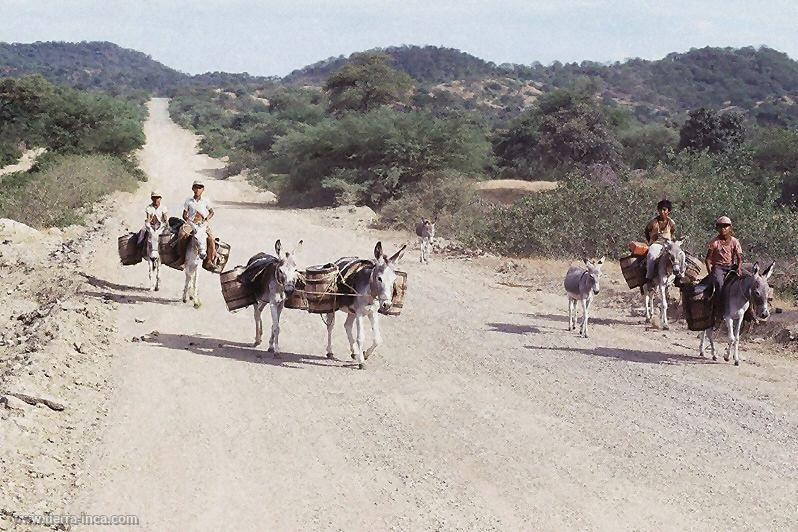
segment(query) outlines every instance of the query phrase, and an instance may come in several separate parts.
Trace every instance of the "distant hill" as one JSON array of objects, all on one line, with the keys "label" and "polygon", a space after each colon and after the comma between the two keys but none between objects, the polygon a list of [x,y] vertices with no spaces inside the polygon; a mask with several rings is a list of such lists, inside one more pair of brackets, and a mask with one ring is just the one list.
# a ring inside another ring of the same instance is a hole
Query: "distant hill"
[{"label": "distant hill", "polygon": [[543,90],[592,85],[605,98],[632,109],[644,120],[682,112],[704,106],[719,109],[735,109],[748,112],[761,122],[783,125],[798,122],[798,63],[783,53],[766,47],[724,48],[707,47],[683,53],[671,53],[662,59],[650,61],[638,59],[607,65],[590,62],[563,64],[556,62],[550,66],[510,67],[516,76],[539,82]]},{"label": "distant hill", "polygon": [[52,83],[68,85],[80,89],[99,90],[114,93],[136,90],[158,93],[165,93],[178,87],[189,85],[230,86],[270,83],[276,78],[252,76],[246,73],[236,74],[216,72],[191,76],[166,66],[141,52],[124,48],[109,42],[84,42],[78,43],[56,42],[38,42],[29,44],[13,43],[0,43],[0,77],[19,77],[38,73]]},{"label": "distant hill", "polygon": [[[458,80],[467,80],[491,77],[499,72],[494,64],[456,49],[432,46],[403,46],[399,47],[377,48],[367,51],[384,53],[393,59],[393,67],[406,73],[420,83],[443,83]],[[321,61],[294,71],[283,79],[288,84],[322,84],[334,72],[342,67],[347,61],[348,57],[340,56]]]},{"label": "distant hill", "polygon": [[38,42],[30,44],[0,43],[0,77],[19,77],[32,74],[40,74],[50,82],[67,85],[81,89],[95,89],[113,92],[129,89],[159,92],[186,83],[191,77],[156,61],[144,53],[124,48],[110,42],[86,42],[76,43],[54,42]]}]

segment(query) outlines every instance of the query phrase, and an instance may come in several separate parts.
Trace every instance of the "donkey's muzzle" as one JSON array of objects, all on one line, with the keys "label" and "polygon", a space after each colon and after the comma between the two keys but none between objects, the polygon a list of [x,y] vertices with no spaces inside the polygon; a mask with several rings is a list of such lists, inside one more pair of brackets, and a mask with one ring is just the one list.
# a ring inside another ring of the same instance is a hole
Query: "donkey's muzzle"
[{"label": "donkey's muzzle", "polygon": [[380,301],[380,306],[383,310],[387,310],[386,311],[390,309],[392,305],[392,302],[387,300],[383,300],[385,301]]}]

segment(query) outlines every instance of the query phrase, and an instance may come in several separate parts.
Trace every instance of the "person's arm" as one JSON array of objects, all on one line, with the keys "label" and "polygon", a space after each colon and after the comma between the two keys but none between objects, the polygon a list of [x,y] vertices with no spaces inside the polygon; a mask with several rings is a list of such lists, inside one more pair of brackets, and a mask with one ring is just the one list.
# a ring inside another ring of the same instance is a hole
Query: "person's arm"
[{"label": "person's arm", "polygon": [[712,250],[710,247],[707,252],[705,259],[705,263],[707,270],[708,273],[711,273],[712,267],[711,256]]},{"label": "person's arm", "polygon": [[209,213],[207,219],[206,217],[206,221],[209,221],[214,215],[214,209],[209,207],[208,211]]},{"label": "person's arm", "polygon": [[645,241],[647,244],[651,244],[651,240],[650,235],[652,226],[652,222],[651,221],[646,224],[644,231],[644,235]]},{"label": "person's arm", "polygon": [[735,254],[737,261],[737,271],[738,275],[742,276],[743,272],[742,270],[743,260],[742,250],[739,241],[735,247]]}]

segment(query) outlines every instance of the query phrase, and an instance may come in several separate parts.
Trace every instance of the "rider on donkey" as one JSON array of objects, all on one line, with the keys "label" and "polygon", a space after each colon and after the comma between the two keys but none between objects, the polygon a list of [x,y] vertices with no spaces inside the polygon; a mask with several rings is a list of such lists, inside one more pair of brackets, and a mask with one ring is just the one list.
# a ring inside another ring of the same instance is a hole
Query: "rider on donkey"
[{"label": "rider on donkey", "polygon": [[644,232],[646,241],[649,246],[647,254],[646,271],[646,280],[651,281],[656,273],[655,262],[662,252],[664,243],[669,240],[673,240],[675,232],[675,223],[669,216],[672,209],[672,204],[669,200],[665,199],[658,202],[657,207],[658,215],[651,220],[647,224]]},{"label": "rider on donkey", "polygon": [[[209,200],[203,196],[205,186],[201,180],[195,180],[192,186],[193,196],[189,197],[184,203],[184,207],[182,215],[183,220],[191,223],[186,223],[181,227],[179,240],[181,256],[185,256],[185,251],[191,235],[191,224],[200,224],[208,222],[214,215],[214,211]],[[206,226],[208,247],[207,256],[207,261],[212,264],[215,259],[215,240],[209,227]]]},{"label": "rider on donkey", "polygon": [[145,209],[145,216],[144,227],[139,231],[137,242],[139,246],[143,246],[146,239],[147,230],[157,230],[160,226],[168,223],[168,217],[167,208],[161,204],[162,196],[158,191],[154,190],[151,193],[151,203]]},{"label": "rider on donkey", "polygon": [[709,242],[705,263],[710,276],[710,280],[713,287],[713,296],[721,293],[726,277],[730,271],[734,270],[738,275],[742,277],[742,266],[743,258],[741,245],[738,239],[733,236],[731,219],[725,215],[717,219],[715,225],[719,235]]}]

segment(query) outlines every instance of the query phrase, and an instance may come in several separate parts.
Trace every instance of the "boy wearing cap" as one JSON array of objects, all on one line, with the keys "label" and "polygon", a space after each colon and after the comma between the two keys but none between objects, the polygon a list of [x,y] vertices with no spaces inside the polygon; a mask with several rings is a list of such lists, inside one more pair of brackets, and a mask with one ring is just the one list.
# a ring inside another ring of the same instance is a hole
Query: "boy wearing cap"
[{"label": "boy wearing cap", "polygon": [[145,209],[145,217],[144,228],[139,232],[138,239],[138,245],[143,245],[146,236],[147,230],[152,230],[157,231],[163,224],[167,224],[168,218],[167,208],[161,204],[162,196],[158,191],[154,190],[151,193],[151,203]]},{"label": "boy wearing cap", "polygon": [[742,265],[743,259],[740,241],[732,233],[732,221],[726,216],[722,216],[716,220],[716,229],[719,235],[709,242],[707,254],[705,260],[706,266],[709,273],[711,282],[714,288],[713,296],[720,293],[724,285],[726,275],[735,268],[738,275],[742,276]]},{"label": "boy wearing cap", "polygon": [[[195,180],[192,186],[193,196],[188,198],[184,203],[184,207],[182,217],[185,222],[189,222],[197,224],[209,221],[214,215],[214,211],[210,202],[207,198],[203,198],[204,188],[204,184],[199,180]],[[207,260],[213,264],[215,257],[215,240],[209,227],[207,229],[208,243]],[[182,245],[181,252],[184,256],[187,242],[190,235],[190,226],[185,224],[181,230],[181,236],[180,241]]]}]

